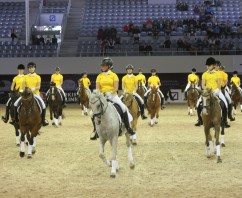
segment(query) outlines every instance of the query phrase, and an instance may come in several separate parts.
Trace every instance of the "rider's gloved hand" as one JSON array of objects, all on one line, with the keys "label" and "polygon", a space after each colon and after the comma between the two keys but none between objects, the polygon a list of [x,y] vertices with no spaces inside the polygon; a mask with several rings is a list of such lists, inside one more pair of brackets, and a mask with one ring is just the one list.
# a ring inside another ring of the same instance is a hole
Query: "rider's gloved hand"
[{"label": "rider's gloved hand", "polygon": [[31,88],[31,90],[33,93],[36,89],[37,88]]}]

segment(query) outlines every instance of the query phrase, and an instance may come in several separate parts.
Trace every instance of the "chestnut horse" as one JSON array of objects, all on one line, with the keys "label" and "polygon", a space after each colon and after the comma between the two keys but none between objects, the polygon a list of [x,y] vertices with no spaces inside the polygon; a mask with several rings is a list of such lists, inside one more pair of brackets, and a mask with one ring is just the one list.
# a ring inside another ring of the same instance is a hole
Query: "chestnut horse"
[{"label": "chestnut horse", "polygon": [[144,100],[144,96],[145,92],[144,88],[143,88],[141,80],[138,80],[138,87],[136,93],[137,91],[137,95],[138,93],[143,100]]},{"label": "chestnut horse", "polygon": [[78,99],[80,105],[82,109],[82,115],[88,115],[87,111],[89,106],[89,100],[87,92],[85,87],[84,86],[82,79],[78,81],[79,86],[78,95],[79,98]]},{"label": "chestnut horse", "polygon": [[[61,125],[62,118],[63,104],[61,97],[61,95],[55,83],[51,82],[50,85],[48,101],[50,113],[50,119],[51,119],[53,124],[51,125],[55,125],[57,128],[59,124]],[[54,113],[54,118],[53,116]]]},{"label": "chestnut horse", "polygon": [[24,157],[25,153],[25,146],[24,142],[25,140],[25,136],[26,134],[29,143],[28,146],[28,158],[32,158],[32,154],[35,153],[36,141],[36,136],[37,136],[42,125],[41,122],[41,114],[40,109],[37,103],[31,90],[32,89],[30,89],[26,87],[24,91],[21,94],[21,102],[22,104],[19,111],[19,127],[21,132],[21,136],[20,141],[21,139],[20,148],[20,157]]},{"label": "chestnut horse", "polygon": [[152,86],[151,89],[151,91],[148,97],[147,102],[147,107],[148,113],[150,116],[150,126],[154,126],[153,125],[158,123],[159,113],[161,102],[160,98],[158,94],[158,87]]},{"label": "chestnut horse", "polygon": [[231,99],[233,103],[233,112],[234,116],[236,113],[236,109],[238,105],[239,104],[240,104],[242,98],[239,90],[236,85],[232,82],[231,85]]},{"label": "chestnut horse", "polygon": [[197,92],[195,81],[191,81],[191,84],[189,90],[188,88],[187,97],[188,111],[188,115],[192,115],[190,116],[194,115],[196,108],[196,106],[199,95],[198,90]]},{"label": "chestnut horse", "polygon": [[[133,95],[129,93],[125,93],[124,95],[123,93],[123,97],[122,100],[125,105],[126,105],[129,110],[129,111],[133,118],[133,121],[131,122],[131,126],[134,132],[135,130],[135,133],[137,129],[137,125],[138,119],[140,115],[140,113],[138,104]],[[137,145],[136,138],[136,134],[131,137],[131,141],[133,145]]]},{"label": "chestnut horse", "polygon": [[[218,98],[217,97],[213,95],[212,90],[213,89],[205,88],[202,93],[202,101],[203,106],[202,117],[205,135],[205,141],[207,158],[211,158],[211,152],[215,152],[214,148],[216,145],[217,163],[223,162],[222,161],[220,157],[220,144],[219,142],[220,128],[222,125],[222,135],[224,132],[224,126],[222,118],[222,110],[220,106],[220,102]],[[210,130],[212,128],[214,128],[215,132],[215,141],[213,145],[212,139],[212,135],[211,137]]]}]

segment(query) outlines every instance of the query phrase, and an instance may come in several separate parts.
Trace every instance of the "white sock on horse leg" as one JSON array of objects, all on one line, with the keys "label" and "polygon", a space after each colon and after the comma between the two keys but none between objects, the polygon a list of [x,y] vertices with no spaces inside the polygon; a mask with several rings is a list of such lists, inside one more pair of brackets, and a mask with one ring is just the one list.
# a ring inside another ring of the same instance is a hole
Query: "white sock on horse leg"
[{"label": "white sock on horse leg", "polygon": [[20,136],[16,136],[16,144],[20,144]]},{"label": "white sock on horse leg", "polygon": [[210,147],[209,146],[205,146],[205,151],[207,156],[211,155],[210,154]]},{"label": "white sock on horse leg", "polygon": [[62,116],[59,116],[58,121],[60,124],[62,120]]},{"label": "white sock on horse leg", "polygon": [[25,142],[24,141],[22,142],[21,140],[20,152],[25,152]]},{"label": "white sock on horse leg", "polygon": [[32,155],[32,151],[33,145],[28,144],[28,155]]},{"label": "white sock on horse leg", "polygon": [[136,134],[134,134],[133,136],[132,134],[132,139],[135,140],[136,140]]},{"label": "white sock on horse leg", "polygon": [[37,138],[35,136],[33,139],[33,147],[36,147],[37,143]]},{"label": "white sock on horse leg", "polygon": [[128,148],[128,160],[129,162],[133,161],[132,149],[130,145]]},{"label": "white sock on horse leg", "polygon": [[242,105],[240,105],[241,111],[242,109]]},{"label": "white sock on horse leg", "polygon": [[223,143],[224,145],[224,135],[221,135],[221,145]]},{"label": "white sock on horse leg", "polygon": [[116,174],[117,166],[117,160],[112,160],[112,166],[111,173],[112,173]]},{"label": "white sock on horse leg", "polygon": [[209,141],[209,147],[211,152],[214,152],[214,146],[213,148],[214,144],[213,146],[213,141]]},{"label": "white sock on horse leg", "polygon": [[216,146],[217,156],[220,156],[220,145],[218,145]]}]

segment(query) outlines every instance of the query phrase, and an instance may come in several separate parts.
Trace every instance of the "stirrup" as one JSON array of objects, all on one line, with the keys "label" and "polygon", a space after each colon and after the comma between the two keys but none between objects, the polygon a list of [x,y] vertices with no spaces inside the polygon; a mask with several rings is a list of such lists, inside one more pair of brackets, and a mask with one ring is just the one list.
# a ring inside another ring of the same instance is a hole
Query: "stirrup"
[{"label": "stirrup", "polygon": [[7,117],[2,116],[2,119],[4,123],[7,123],[9,121],[5,118]]},{"label": "stirrup", "polygon": [[93,131],[90,137],[90,140],[97,140],[98,136],[97,132],[95,131]]},{"label": "stirrup", "polygon": [[131,128],[128,128],[127,132],[128,132],[130,136],[132,136],[136,134]]},{"label": "stirrup", "polygon": [[148,118],[147,115],[146,117],[144,113],[141,117],[142,119],[143,120]]}]

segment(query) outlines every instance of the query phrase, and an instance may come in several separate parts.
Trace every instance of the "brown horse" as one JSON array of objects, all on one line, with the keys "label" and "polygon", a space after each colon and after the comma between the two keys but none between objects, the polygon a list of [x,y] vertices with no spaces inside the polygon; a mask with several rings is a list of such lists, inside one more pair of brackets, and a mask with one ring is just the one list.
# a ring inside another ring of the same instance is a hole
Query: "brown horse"
[{"label": "brown horse", "polygon": [[144,96],[145,92],[144,88],[143,88],[141,80],[138,80],[138,82],[137,95],[138,93],[143,100],[144,100]]},{"label": "brown horse", "polygon": [[[125,93],[124,95],[123,93],[123,97],[122,100],[125,105],[126,105],[129,110],[129,111],[133,118],[133,121],[131,123],[132,128],[135,133],[137,129],[137,125],[138,119],[140,115],[139,107],[137,102],[133,96],[133,95],[129,93]],[[137,145],[136,139],[136,135],[132,136],[132,137],[131,141],[133,145]]]},{"label": "brown horse", "polygon": [[35,153],[36,141],[36,136],[37,136],[42,124],[41,123],[41,114],[40,109],[37,103],[31,90],[32,89],[30,89],[26,87],[24,91],[21,94],[21,100],[22,104],[19,111],[19,125],[21,133],[21,136],[20,157],[24,157],[25,153],[25,146],[24,142],[25,140],[25,136],[26,134],[29,143],[28,146],[28,158],[32,158],[32,154]]},{"label": "brown horse", "polygon": [[232,82],[231,85],[231,99],[233,103],[233,112],[234,116],[236,113],[236,109],[238,105],[238,103],[239,105],[242,99],[240,92],[236,85]]},{"label": "brown horse", "polygon": [[[203,106],[202,117],[206,142],[205,140],[207,158],[208,157],[209,159],[211,156],[211,152],[214,152],[214,147],[216,146],[217,159],[217,163],[223,162],[222,161],[220,157],[220,145],[219,141],[220,129],[221,123],[222,125],[222,130],[224,130],[224,125],[222,119],[220,103],[219,99],[215,96],[213,94],[211,89],[205,88],[202,93],[203,102]],[[215,129],[215,141],[213,145],[212,139],[212,135],[211,137],[210,131],[211,127]]]},{"label": "brown horse", "polygon": [[[58,127],[59,123],[61,125],[62,118],[63,104],[61,97],[61,95],[57,88],[55,83],[51,82],[50,85],[48,101],[50,113],[50,118],[55,126]],[[53,119],[53,115],[54,113],[54,117]]]},{"label": "brown horse", "polygon": [[192,81],[189,89],[187,93],[187,97],[188,111],[188,115],[192,115],[190,116],[194,115],[196,108],[196,106],[199,95],[198,90],[197,92],[195,81]]},{"label": "brown horse", "polygon": [[78,95],[79,98],[78,99],[80,105],[82,109],[82,115],[88,115],[87,111],[89,106],[89,100],[87,92],[85,87],[84,86],[82,79],[78,81],[79,86]]},{"label": "brown horse", "polygon": [[150,126],[154,126],[153,125],[158,123],[159,113],[161,101],[158,94],[158,87],[152,86],[151,89],[151,91],[148,97],[147,101],[147,105],[148,113],[150,116]]}]

